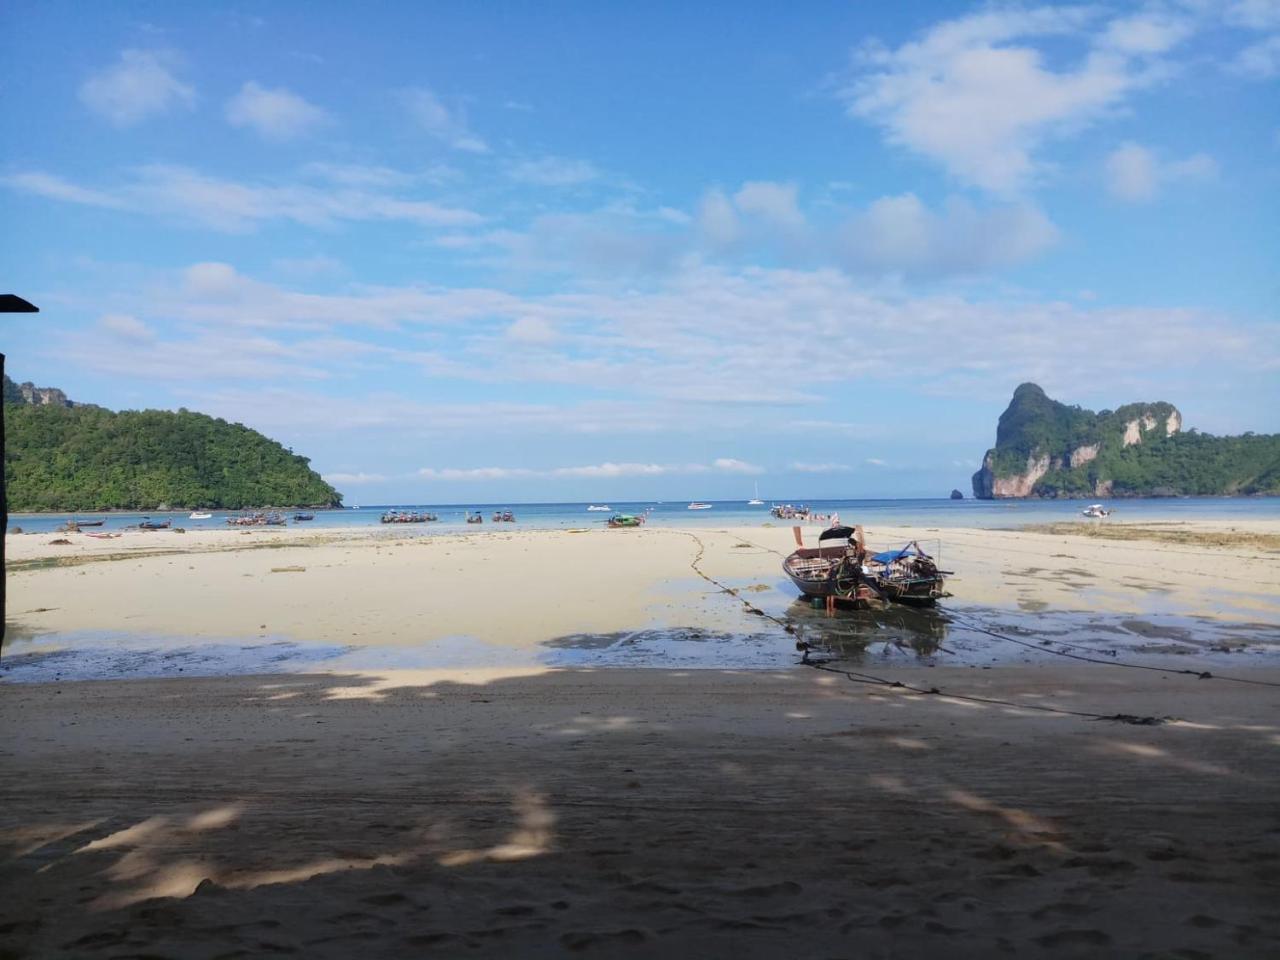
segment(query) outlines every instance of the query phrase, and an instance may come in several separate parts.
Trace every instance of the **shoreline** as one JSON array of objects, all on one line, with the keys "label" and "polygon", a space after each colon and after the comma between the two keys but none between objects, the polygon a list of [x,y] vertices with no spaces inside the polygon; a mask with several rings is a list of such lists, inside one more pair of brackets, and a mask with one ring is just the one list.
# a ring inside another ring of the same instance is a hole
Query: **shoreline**
[{"label": "shoreline", "polygon": [[[1189,655],[1215,669],[1246,669],[1279,656],[1280,553],[1231,542],[1212,546],[973,528],[876,527],[868,540],[878,550],[917,539],[939,554],[953,597],[932,613],[829,618],[804,603],[781,571],[781,559],[795,547],[789,527],[647,527],[634,530],[494,528],[475,531],[407,530],[391,525],[369,528],[268,528],[133,532],[107,540],[77,534],[61,547],[38,535],[7,536],[10,641],[6,643],[6,680],[185,671],[244,674],[260,664],[283,670],[517,666],[522,668],[654,666],[778,668],[793,662],[796,636],[862,661],[905,654],[923,666],[1018,663],[1024,651],[985,637],[980,627],[1025,636],[1161,665]],[[1200,521],[1178,527],[1214,538],[1231,531],[1231,523]],[[1258,521],[1251,536],[1280,537],[1280,521]],[[1205,570],[1230,571],[1230,576],[1207,578]]]}]

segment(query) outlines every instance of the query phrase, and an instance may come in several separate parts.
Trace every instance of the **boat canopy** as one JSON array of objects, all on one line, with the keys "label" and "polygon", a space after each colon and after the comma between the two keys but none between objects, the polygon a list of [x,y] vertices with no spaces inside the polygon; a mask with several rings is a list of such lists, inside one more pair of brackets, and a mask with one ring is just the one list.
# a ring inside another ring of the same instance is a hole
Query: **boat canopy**
[{"label": "boat canopy", "polygon": [[823,531],[818,538],[819,542],[831,539],[849,539],[855,536],[856,532],[855,528],[844,526],[834,526]]},{"label": "boat canopy", "polygon": [[899,550],[891,550],[876,554],[871,559],[878,563],[887,565],[896,560],[911,556],[927,556],[915,542],[905,546]]}]

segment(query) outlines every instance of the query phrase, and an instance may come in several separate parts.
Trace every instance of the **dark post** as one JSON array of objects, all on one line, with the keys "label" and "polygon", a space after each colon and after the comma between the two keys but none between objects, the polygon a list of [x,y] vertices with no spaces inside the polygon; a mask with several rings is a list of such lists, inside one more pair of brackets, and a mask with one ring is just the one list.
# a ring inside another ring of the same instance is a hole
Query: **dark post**
[{"label": "dark post", "polygon": [[[5,589],[6,576],[3,572],[5,557],[4,539],[8,529],[7,501],[5,485],[5,471],[0,470],[0,652],[2,652],[7,622],[7,613]],[[25,313],[38,312],[38,308],[20,297],[10,294],[0,294],[0,312],[21,312]],[[5,450],[3,404],[0,404],[0,451]],[[4,377],[4,355],[0,352],[0,384]]]}]

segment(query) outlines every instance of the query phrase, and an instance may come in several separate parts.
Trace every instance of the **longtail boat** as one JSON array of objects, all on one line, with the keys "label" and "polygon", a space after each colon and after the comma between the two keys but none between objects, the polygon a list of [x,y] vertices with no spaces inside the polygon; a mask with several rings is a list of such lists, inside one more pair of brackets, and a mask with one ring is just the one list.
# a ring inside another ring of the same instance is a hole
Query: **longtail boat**
[{"label": "longtail boat", "polygon": [[877,601],[931,604],[944,595],[945,571],[939,570],[934,560],[915,541],[900,549],[868,555],[861,525],[853,527],[835,526],[821,532],[817,548],[804,548],[800,527],[793,528],[798,548],[783,561],[783,570],[802,594],[809,597],[845,599],[864,606]]}]

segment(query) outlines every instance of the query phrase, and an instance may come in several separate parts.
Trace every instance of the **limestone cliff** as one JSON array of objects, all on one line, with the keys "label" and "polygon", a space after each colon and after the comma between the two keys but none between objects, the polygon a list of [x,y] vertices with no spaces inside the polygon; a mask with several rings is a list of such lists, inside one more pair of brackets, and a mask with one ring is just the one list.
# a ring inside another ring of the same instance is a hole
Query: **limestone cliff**
[{"label": "limestone cliff", "polygon": [[50,406],[71,407],[75,406],[61,389],[49,387],[37,387],[31,382],[15,383],[6,375],[4,379],[4,402],[40,406]]},{"label": "limestone cliff", "polygon": [[1023,383],[998,421],[996,445],[988,451],[972,481],[975,498],[989,498],[1192,495],[1280,492],[1280,436],[1214,437],[1198,433],[1182,434],[1182,413],[1166,402],[1128,404],[1114,411],[1095,412],[1053,401],[1035,384]]}]

